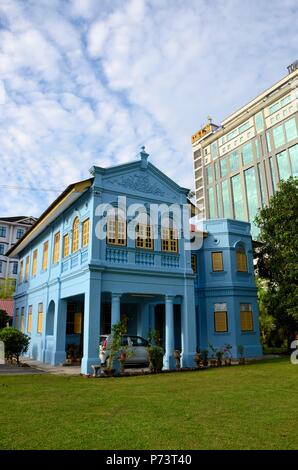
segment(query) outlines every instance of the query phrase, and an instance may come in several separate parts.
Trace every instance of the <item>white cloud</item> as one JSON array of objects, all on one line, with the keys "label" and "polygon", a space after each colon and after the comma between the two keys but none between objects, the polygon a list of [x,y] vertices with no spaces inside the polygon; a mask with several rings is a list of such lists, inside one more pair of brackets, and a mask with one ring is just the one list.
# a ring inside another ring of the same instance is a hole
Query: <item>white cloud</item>
[{"label": "white cloud", "polygon": [[[297,12],[297,1],[231,0],[208,2],[204,0],[112,0],[74,0],[67,2],[41,0],[2,0],[0,6],[1,25],[0,31],[0,193],[3,215],[21,213],[38,215],[58,194],[23,190],[22,187],[62,189],[71,182],[88,176],[88,169],[94,164],[106,166],[132,160],[141,145],[146,144],[151,161],[182,185],[193,187],[193,176],[190,137],[206,120],[207,115],[211,114],[216,122],[253,97],[286,73],[285,67],[295,59],[298,30],[293,28],[293,18]],[[1,190],[2,181],[21,188],[17,192]]]}]

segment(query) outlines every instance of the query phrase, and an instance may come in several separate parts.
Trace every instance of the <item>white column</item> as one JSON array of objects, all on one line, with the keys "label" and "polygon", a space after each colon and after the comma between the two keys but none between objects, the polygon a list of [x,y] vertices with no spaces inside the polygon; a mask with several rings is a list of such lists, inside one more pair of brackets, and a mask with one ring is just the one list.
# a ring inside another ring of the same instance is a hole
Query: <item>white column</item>
[{"label": "white column", "polygon": [[112,297],[111,314],[111,326],[119,322],[120,320],[120,304],[121,294],[116,293],[112,293]]},{"label": "white column", "polygon": [[165,348],[164,365],[164,369],[171,369],[175,368],[175,361],[173,356],[174,346],[174,315],[173,304],[174,296],[166,296],[165,299]]},{"label": "white column", "polygon": [[193,284],[191,284],[185,288],[185,294],[182,301],[181,320],[182,336],[181,340],[182,344],[182,367],[195,367],[194,359],[194,355],[196,351],[197,341],[196,317],[195,302]]}]

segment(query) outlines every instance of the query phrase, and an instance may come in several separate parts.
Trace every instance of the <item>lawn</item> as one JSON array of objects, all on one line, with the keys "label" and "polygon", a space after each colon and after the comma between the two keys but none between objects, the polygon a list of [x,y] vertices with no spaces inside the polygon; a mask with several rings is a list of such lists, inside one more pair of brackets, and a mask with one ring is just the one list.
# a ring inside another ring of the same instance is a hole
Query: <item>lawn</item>
[{"label": "lawn", "polygon": [[214,369],[204,371],[107,379],[92,379],[46,375],[0,376],[1,411],[0,418],[0,449],[236,449],[298,449],[297,418],[297,387],[298,367],[291,364],[289,358],[255,364]]}]

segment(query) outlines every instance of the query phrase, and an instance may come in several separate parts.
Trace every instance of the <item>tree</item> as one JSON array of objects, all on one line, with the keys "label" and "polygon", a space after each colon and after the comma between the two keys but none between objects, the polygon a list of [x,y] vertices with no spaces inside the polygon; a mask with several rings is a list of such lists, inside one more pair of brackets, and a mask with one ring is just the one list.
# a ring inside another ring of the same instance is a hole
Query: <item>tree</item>
[{"label": "tree", "polygon": [[4,278],[6,279],[1,279],[0,288],[0,298],[3,299],[12,298],[14,295],[15,291],[16,283],[15,279],[11,278]]},{"label": "tree", "polygon": [[0,329],[4,328],[6,327],[8,322],[9,322],[10,318],[6,311],[4,310],[0,310]]},{"label": "tree", "polygon": [[0,341],[3,341],[5,346],[5,358],[11,361],[14,357],[19,365],[19,356],[24,353],[27,352],[30,340],[30,337],[17,329],[12,327],[7,327],[0,330]]},{"label": "tree", "polygon": [[269,201],[269,206],[264,208],[260,209],[256,219],[256,223],[260,230],[260,239],[261,245],[258,250],[258,260],[257,267],[259,276],[267,280],[268,295],[266,298],[269,314],[273,316],[276,322],[276,326],[283,329],[288,340],[288,348],[298,328],[298,240],[297,234],[298,230],[298,180],[291,178],[288,181],[280,183],[279,190]]}]

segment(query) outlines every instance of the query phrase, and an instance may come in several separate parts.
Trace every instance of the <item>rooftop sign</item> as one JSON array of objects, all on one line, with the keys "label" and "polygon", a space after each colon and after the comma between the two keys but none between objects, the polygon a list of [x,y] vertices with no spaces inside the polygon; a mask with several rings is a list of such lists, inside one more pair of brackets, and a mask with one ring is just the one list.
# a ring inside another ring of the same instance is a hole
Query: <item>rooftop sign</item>
[{"label": "rooftop sign", "polygon": [[298,60],[296,60],[296,61],[287,67],[288,71],[289,75],[290,74],[296,70],[297,68],[298,70]]}]

